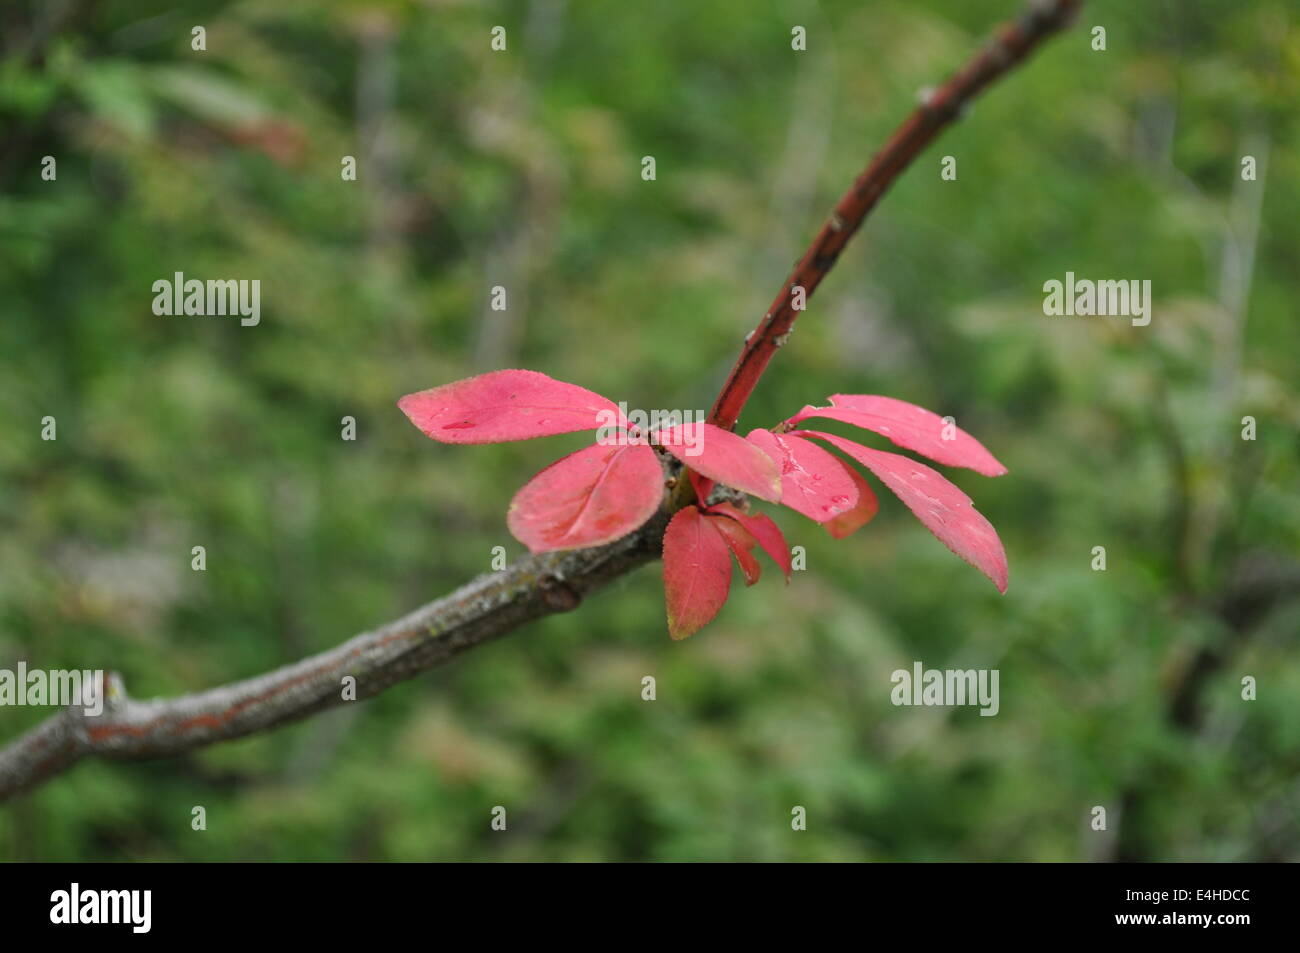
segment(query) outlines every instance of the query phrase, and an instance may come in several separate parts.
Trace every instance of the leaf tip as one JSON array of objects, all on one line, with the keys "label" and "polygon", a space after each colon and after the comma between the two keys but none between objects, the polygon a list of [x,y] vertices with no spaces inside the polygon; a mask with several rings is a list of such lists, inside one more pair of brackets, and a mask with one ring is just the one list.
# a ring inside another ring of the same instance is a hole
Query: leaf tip
[{"label": "leaf tip", "polygon": [[670,637],[673,641],[682,641],[699,630],[676,626],[670,616],[668,623],[668,629]]}]

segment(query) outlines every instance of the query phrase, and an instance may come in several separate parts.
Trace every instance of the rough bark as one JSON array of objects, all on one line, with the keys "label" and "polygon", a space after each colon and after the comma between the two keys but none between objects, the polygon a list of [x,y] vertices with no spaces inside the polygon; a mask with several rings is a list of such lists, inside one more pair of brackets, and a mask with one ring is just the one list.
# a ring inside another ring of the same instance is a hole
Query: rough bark
[{"label": "rough bark", "polygon": [[259,676],[194,694],[169,699],[144,701],[127,698],[120,679],[110,674],[103,713],[88,717],[80,707],[68,707],[0,751],[0,801],[34,786],[90,755],[119,759],[163,757],[265,730],[344,703],[344,677],[354,677],[356,700],[363,700],[538,618],[577,607],[588,593],[659,556],[665,517],[661,515],[633,534],[604,547],[523,557],[501,572],[483,575],[454,592],[381,627],[356,636],[331,649]]}]

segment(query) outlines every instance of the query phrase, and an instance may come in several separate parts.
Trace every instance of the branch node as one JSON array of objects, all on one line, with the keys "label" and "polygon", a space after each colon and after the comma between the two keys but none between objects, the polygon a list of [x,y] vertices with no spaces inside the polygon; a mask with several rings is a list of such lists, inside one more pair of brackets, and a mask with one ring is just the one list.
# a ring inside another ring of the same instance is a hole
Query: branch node
[{"label": "branch node", "polygon": [[541,594],[546,606],[556,612],[565,612],[573,610],[580,605],[582,598],[579,592],[571,586],[553,577],[542,579]]}]

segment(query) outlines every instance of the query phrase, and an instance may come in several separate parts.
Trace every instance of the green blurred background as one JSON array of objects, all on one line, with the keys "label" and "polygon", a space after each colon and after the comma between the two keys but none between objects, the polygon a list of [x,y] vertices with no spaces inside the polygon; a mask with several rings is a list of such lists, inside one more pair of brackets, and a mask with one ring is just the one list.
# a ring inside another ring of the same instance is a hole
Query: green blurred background
[{"label": "green blurred background", "polygon": [[[995,88],[893,188],[822,287],[750,403],[741,427],[766,426],[832,392],[889,394],[954,416],[1011,468],[1001,480],[949,471],[1000,531],[1012,566],[1007,596],[946,550],[886,490],[874,523],[841,543],[787,510],[777,517],[809,564],[786,589],[773,571],[686,643],[667,639],[658,565],[625,577],[573,613],[546,619],[373,700],[268,734],[155,763],[86,762],[0,810],[0,858],[15,860],[1300,860],[1300,570],[1296,298],[1300,231],[1300,12],[1287,0],[1087,3],[1079,24]],[[180,694],[249,676],[332,645],[488,571],[493,546],[520,555],[503,522],[509,497],[534,472],[584,437],[460,449],[426,441],[394,407],[400,395],[492,368],[526,366],[644,408],[708,408],[740,345],[835,199],[927,87],[957,68],[1019,0],[662,0],[652,3],[323,0],[182,4],[11,1],[0,8],[0,667],[116,669],[136,698]],[[892,707],[890,672],[912,665],[1001,670],[1001,713]],[[153,315],[151,283],[173,274],[261,279],[262,322]],[[1044,317],[1041,284],[1065,275],[1152,280],[1154,320]],[[49,710],[0,710],[0,744],[38,722]],[[508,807],[509,832],[488,829],[493,805]],[[491,286],[508,287],[509,310],[489,310]],[[791,52],[791,26],[807,27],[808,52]],[[207,547],[207,572],[190,571],[191,546]],[[358,181],[340,180],[341,156],[358,158]],[[957,157],[957,181],[940,181],[941,156]],[[791,806],[807,807],[808,830],[791,831]],[[658,700],[641,701],[642,676],[658,678]],[[657,157],[657,181],[641,180],[641,156]],[[207,28],[207,52],[190,50],[193,25]],[[507,52],[488,48],[496,24],[507,27]],[[191,831],[192,806],[206,806],[208,830]],[[1240,699],[1244,675],[1259,679],[1258,700]],[[344,415],[357,418],[358,440],[339,439]],[[1108,831],[1090,829],[1095,805],[1108,808]],[[57,181],[40,179],[42,156],[57,158]],[[1238,174],[1245,154],[1259,161],[1255,183]],[[1107,51],[1090,49],[1095,24],[1107,27]],[[44,416],[57,418],[57,441],[41,441]],[[1106,546],[1107,571],[1092,571],[1093,547]]]}]

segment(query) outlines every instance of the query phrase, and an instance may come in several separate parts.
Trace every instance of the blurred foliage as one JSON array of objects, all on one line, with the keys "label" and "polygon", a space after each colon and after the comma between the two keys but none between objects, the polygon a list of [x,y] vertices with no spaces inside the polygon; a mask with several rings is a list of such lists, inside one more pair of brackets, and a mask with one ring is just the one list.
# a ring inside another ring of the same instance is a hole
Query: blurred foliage
[{"label": "blurred foliage", "polygon": [[[0,810],[0,858],[24,860],[853,860],[1300,859],[1297,592],[1283,583],[1300,552],[1295,248],[1300,247],[1300,31],[1288,0],[1103,1],[980,101],[892,190],[821,289],[752,401],[742,426],[768,425],[831,392],[886,393],[953,415],[1011,467],[1002,480],[950,473],[1002,533],[1013,573],[1005,598],[935,541],[891,496],[866,531],[839,543],[787,511],[778,518],[809,559],[787,590],[774,571],[687,643],[667,640],[658,570],[641,569],[569,614],[545,620],[370,702],[176,760],[136,764],[88,762]],[[339,642],[487,571],[493,546],[520,554],[503,523],[507,500],[531,473],[583,439],[453,449],[422,439],[393,406],[399,395],[495,367],[527,366],[642,407],[707,408],[741,343],[833,201],[917,99],[967,58],[1019,0],[665,0],[652,4],[382,0],[188,3],[28,1],[0,9],[0,419],[0,666],[115,668],[135,697],[185,693],[254,674]],[[889,673],[912,664],[1001,669],[1001,713],[891,707]],[[151,284],[173,274],[262,280],[262,322],[153,315]],[[1065,275],[1152,280],[1154,320],[1044,317],[1041,286]],[[0,743],[49,712],[0,711]],[[488,288],[509,288],[509,311],[489,310]],[[1246,153],[1259,157],[1258,182],[1238,181]],[[1092,806],[1108,807],[1110,831],[1089,830]],[[511,812],[507,834],[488,829],[496,804]],[[808,52],[790,51],[793,24],[808,27]],[[940,181],[940,156],[958,157],[958,180]],[[207,547],[208,571],[190,571],[190,546]],[[190,831],[191,806],[207,807],[208,831]],[[341,181],[341,156],[357,156],[358,181]],[[1107,27],[1108,50],[1090,50],[1091,25]],[[1239,699],[1245,674],[1259,678],[1258,701]],[[808,831],[790,831],[794,804],[808,808]],[[343,415],[359,421],[356,443],[339,439]],[[656,156],[658,180],[641,181],[641,156]],[[658,677],[658,700],[640,700],[645,674]],[[495,24],[507,26],[507,51],[488,47]],[[1107,572],[1090,570],[1093,546],[1107,547]],[[190,49],[192,25],[206,27],[207,51]],[[44,416],[57,418],[57,441],[40,440]],[[1259,422],[1254,443],[1239,437],[1246,414]],[[57,158],[57,180],[40,178],[44,155]]]}]

